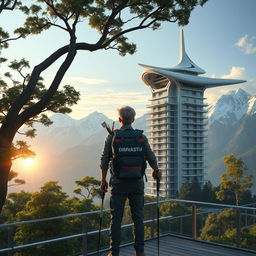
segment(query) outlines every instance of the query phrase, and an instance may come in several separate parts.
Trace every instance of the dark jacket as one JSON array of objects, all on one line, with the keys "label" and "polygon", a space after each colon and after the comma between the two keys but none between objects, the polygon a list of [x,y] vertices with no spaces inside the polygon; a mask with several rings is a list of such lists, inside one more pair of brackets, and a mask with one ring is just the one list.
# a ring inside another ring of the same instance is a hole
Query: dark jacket
[{"label": "dark jacket", "polygon": [[[101,161],[100,166],[102,170],[108,170],[110,159],[111,161],[112,153],[112,145],[113,135],[108,135],[105,140],[105,142],[103,150],[101,157]],[[157,161],[155,156],[148,142],[147,136],[143,135],[144,140],[145,138],[146,155],[146,159],[150,165],[155,164]],[[122,126],[120,129],[120,130],[133,129],[131,126]]]}]

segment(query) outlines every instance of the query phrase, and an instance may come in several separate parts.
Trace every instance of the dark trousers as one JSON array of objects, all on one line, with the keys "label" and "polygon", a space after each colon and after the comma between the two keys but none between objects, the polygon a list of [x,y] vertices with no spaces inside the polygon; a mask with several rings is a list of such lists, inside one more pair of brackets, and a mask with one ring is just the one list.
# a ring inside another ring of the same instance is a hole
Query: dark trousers
[{"label": "dark trousers", "polygon": [[143,221],[144,193],[144,185],[143,180],[137,180],[135,181],[124,181],[116,183],[113,182],[111,186],[111,196],[110,201],[111,215],[110,238],[110,251],[112,251],[113,255],[119,255],[119,248],[121,240],[121,225],[124,209],[126,199],[128,198],[131,211],[131,215],[134,223],[134,232],[135,240],[134,247],[137,252],[144,252],[144,225]]}]

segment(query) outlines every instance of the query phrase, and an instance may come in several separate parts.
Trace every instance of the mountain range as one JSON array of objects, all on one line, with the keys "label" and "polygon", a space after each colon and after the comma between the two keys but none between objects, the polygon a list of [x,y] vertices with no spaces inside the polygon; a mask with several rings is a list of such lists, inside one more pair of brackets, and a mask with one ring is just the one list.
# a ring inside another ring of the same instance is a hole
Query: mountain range
[{"label": "mountain range", "polygon": [[[28,142],[38,155],[38,166],[35,174],[19,178],[25,178],[26,183],[21,189],[33,191],[38,190],[43,183],[50,180],[58,180],[60,184],[66,192],[71,193],[75,186],[75,180],[81,179],[85,176],[92,176],[100,179],[99,166],[99,161],[101,152],[107,132],[101,125],[104,120],[111,126],[113,121],[102,113],[95,112],[79,120],[76,120],[65,114],[55,114],[50,117],[54,123],[49,127],[45,127],[40,124],[36,124],[37,133],[36,137]],[[256,154],[256,96],[252,96],[242,89],[238,89],[221,96],[214,105],[209,106],[208,111],[209,124],[208,153],[208,166],[206,179],[208,179],[216,186],[219,182],[219,175],[225,171],[225,167],[223,163],[223,157],[229,154],[233,154],[237,157],[242,157],[248,168],[248,173],[254,174],[254,182],[256,185],[256,174],[255,170]],[[134,127],[146,131],[146,114],[135,120]],[[116,121],[116,129],[118,125]]]},{"label": "mountain range", "polygon": [[[248,169],[247,174],[251,174],[254,175],[254,185],[256,182],[256,109],[256,97],[249,94],[242,89],[238,89],[220,97],[214,106],[210,106],[208,114],[209,114],[209,125],[208,148],[208,176],[207,178],[212,181],[215,186],[219,183],[219,175],[225,171],[225,167],[223,163],[223,157],[228,154],[232,154],[242,159],[245,163]],[[255,192],[255,184],[254,186],[253,191]]]}]

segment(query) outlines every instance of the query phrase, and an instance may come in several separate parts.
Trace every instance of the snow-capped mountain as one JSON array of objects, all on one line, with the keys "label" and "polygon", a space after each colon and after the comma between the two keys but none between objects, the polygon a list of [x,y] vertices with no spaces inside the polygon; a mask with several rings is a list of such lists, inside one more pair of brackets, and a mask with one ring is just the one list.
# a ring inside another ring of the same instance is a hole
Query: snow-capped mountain
[{"label": "snow-capped mountain", "polygon": [[29,142],[36,151],[42,151],[42,150],[48,154],[57,154],[62,152],[66,149],[78,145],[91,136],[103,130],[101,123],[105,121],[111,125],[113,121],[103,114],[98,112],[94,112],[79,120],[74,119],[67,115],[58,113],[52,115],[50,118],[53,122],[52,126],[46,127],[41,124],[35,125],[37,136]]},{"label": "snow-capped mountain", "polygon": [[240,120],[245,114],[250,114],[253,110],[251,111],[252,108],[255,112],[255,99],[248,93],[242,89],[238,89],[235,91],[230,91],[230,92],[226,94],[221,96],[217,101],[215,105],[209,107],[208,118],[209,116],[209,124],[211,124],[216,120],[224,124],[233,124]]},{"label": "snow-capped mountain", "polygon": [[250,98],[248,102],[248,106],[247,113],[248,115],[252,115],[256,114],[256,96],[254,96]]},{"label": "snow-capped mountain", "polygon": [[[242,158],[248,168],[248,174],[254,174],[254,182],[256,183],[255,165],[256,153],[256,97],[249,94],[242,89],[238,89],[222,96],[220,98],[215,105],[210,108],[209,115],[209,124],[208,147],[208,160],[209,166],[208,171],[209,175],[208,177],[214,184],[218,184],[219,180],[219,175],[225,171],[225,167],[222,159],[228,154],[232,154],[238,157]],[[256,189],[254,186],[254,192]]]},{"label": "snow-capped mountain", "polygon": [[[70,130],[72,130],[70,132],[79,136],[80,137],[84,138],[89,136],[97,132],[102,129],[101,123],[105,121],[107,122],[111,122],[113,121],[103,114],[98,112],[94,112],[81,119],[77,120],[70,117],[69,115],[65,114],[56,113],[51,116],[50,118],[53,122],[53,123],[50,127],[46,127],[42,125],[39,124],[36,128],[37,129],[39,133],[38,135],[40,135],[48,133],[53,133],[53,130],[55,136],[59,134],[61,130],[66,132]],[[76,133],[72,132],[73,128]],[[57,133],[56,135],[56,131],[58,131]]]},{"label": "snow-capped mountain", "polygon": [[76,120],[72,118],[68,115],[64,114],[56,113],[54,114],[50,117],[50,118],[53,123],[51,126],[52,127],[67,127],[72,125],[76,125],[75,124],[77,120]]}]

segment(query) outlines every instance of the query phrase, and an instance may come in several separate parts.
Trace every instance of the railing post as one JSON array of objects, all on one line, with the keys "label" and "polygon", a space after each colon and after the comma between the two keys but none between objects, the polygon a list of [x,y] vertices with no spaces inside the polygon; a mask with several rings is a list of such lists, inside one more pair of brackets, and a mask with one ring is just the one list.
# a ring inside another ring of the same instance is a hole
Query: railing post
[{"label": "railing post", "polygon": [[85,256],[87,255],[87,220],[86,216],[83,216],[82,219],[82,233],[86,234],[82,236],[82,255]]},{"label": "railing post", "polygon": [[[14,246],[14,227],[8,227],[8,246],[9,248],[13,248]],[[8,254],[8,256],[12,256],[14,255],[14,251],[9,251]]]},{"label": "railing post", "polygon": [[241,246],[241,218],[240,209],[236,209],[236,232],[237,230],[236,234],[237,232],[236,237],[236,244],[239,249]]},{"label": "railing post", "polygon": [[196,206],[194,203],[192,206],[192,238],[196,240],[197,238],[197,219]]}]

